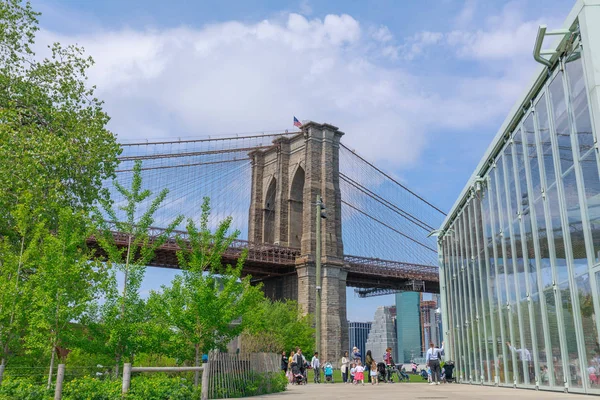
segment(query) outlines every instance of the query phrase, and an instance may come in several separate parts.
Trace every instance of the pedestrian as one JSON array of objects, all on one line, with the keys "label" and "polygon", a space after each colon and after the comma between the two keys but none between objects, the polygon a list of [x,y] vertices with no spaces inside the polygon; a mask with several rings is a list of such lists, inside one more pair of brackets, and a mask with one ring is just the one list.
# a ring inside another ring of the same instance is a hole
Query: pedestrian
[{"label": "pedestrian", "polygon": [[357,361],[357,365],[355,368],[355,372],[354,383],[356,384],[361,383],[364,387],[364,368],[362,365],[360,360]]},{"label": "pedestrian", "polygon": [[374,361],[373,359],[371,350],[368,350],[366,354],[365,363],[365,373],[367,376],[368,381],[370,384],[371,380],[371,376],[370,374],[371,366]]},{"label": "pedestrian", "polygon": [[444,349],[444,342],[442,342],[441,348],[436,348],[432,341],[428,350],[426,354],[426,361],[427,365],[431,370],[432,381],[431,381],[430,385],[440,385],[440,356]]},{"label": "pedestrian", "polygon": [[355,363],[351,363],[350,367],[350,383],[354,383],[355,381],[356,365]]},{"label": "pedestrian", "polygon": [[342,380],[344,383],[348,383],[348,378],[349,360],[349,356],[348,351],[345,351],[343,356],[341,360],[341,366]]},{"label": "pedestrian", "polygon": [[318,352],[315,352],[311,362],[312,369],[314,370],[314,383],[321,383],[320,380],[320,361],[318,357]]},{"label": "pedestrian", "polygon": [[298,347],[295,356],[294,354],[293,360],[298,366],[302,375],[303,375],[305,380],[306,382],[307,372],[307,365],[308,365],[306,360],[302,353],[302,350]]},{"label": "pedestrian", "polygon": [[389,383],[393,383],[392,377],[393,363],[392,353],[391,355],[392,348],[391,347],[387,347],[386,349],[386,353],[384,355],[384,361],[386,365],[386,381]]},{"label": "pedestrian", "polygon": [[285,351],[282,351],[281,358],[281,368],[283,372],[284,370],[284,374],[287,374],[288,366],[289,361]]},{"label": "pedestrian", "polygon": [[412,365],[412,371],[413,375],[416,375],[417,373],[418,366],[413,360]]},{"label": "pedestrian", "polygon": [[377,365],[376,361],[373,360],[370,366],[370,380],[372,385],[378,385],[378,378]]},{"label": "pedestrian", "polygon": [[353,351],[352,356],[355,363],[359,360],[361,360],[362,356],[360,351],[357,347],[353,347]]},{"label": "pedestrian", "polygon": [[295,352],[292,350],[290,353],[288,360],[288,365],[287,376],[289,383],[293,383],[294,378],[292,370],[293,357],[294,357]]}]

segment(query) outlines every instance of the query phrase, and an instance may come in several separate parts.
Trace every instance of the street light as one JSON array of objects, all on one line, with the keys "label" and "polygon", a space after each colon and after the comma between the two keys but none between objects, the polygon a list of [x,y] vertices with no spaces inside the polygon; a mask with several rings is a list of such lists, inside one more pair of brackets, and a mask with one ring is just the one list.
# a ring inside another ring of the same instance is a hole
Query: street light
[{"label": "street light", "polygon": [[321,219],[326,219],[326,208],[320,195],[317,195],[316,200],[316,350],[320,355],[321,335],[321,248],[322,244],[321,237]]}]

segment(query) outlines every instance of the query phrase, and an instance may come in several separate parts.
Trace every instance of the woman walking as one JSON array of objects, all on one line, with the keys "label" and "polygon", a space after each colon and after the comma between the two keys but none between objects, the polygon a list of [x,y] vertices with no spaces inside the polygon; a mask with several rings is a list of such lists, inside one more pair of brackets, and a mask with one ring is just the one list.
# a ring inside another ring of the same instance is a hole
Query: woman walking
[{"label": "woman walking", "polygon": [[341,361],[341,366],[342,380],[344,383],[348,383],[348,374],[349,360],[349,356],[348,351],[345,351]]},{"label": "woman walking", "polygon": [[364,369],[365,367],[365,374],[367,375],[369,384],[371,381],[371,376],[370,372],[371,366],[374,361],[373,359],[371,350],[368,350],[366,354],[365,364]]}]

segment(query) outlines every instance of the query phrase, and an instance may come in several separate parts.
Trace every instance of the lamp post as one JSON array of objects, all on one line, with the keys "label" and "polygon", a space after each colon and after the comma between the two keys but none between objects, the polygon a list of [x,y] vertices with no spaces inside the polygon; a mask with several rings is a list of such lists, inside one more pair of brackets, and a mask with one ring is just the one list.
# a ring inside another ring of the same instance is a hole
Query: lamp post
[{"label": "lamp post", "polygon": [[316,200],[316,346],[315,351],[320,353],[321,339],[321,248],[322,244],[321,231],[321,219],[326,217],[325,210],[325,206],[320,195],[317,195]]}]

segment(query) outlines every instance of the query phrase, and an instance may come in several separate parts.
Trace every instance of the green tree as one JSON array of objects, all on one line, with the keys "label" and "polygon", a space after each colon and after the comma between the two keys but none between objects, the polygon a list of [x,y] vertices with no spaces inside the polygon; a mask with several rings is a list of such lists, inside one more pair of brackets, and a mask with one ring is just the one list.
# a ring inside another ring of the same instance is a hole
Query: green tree
[{"label": "green tree", "polygon": [[288,352],[299,346],[305,354],[311,354],[315,341],[315,331],[312,325],[312,315],[303,315],[301,310],[295,301],[272,301],[266,298],[253,312],[244,335],[243,340],[245,350],[249,352],[280,352],[284,350]]},{"label": "green tree", "polygon": [[[107,345],[116,358],[115,374],[118,375],[119,365],[124,356],[132,362],[134,355],[143,349],[143,335],[141,335],[144,325],[150,322],[145,307],[145,302],[141,297],[139,291],[148,263],[154,258],[156,250],[170,238],[174,230],[182,221],[184,217],[178,216],[160,235],[150,236],[149,229],[154,223],[154,215],[168,194],[168,190],[164,189],[151,201],[149,206],[145,211],[139,210],[140,206],[153,195],[150,190],[142,190],[142,163],[138,160],[134,165],[131,187],[127,189],[115,180],[114,185],[125,200],[125,205],[119,206],[119,210],[124,213],[124,221],[119,217],[109,201],[101,200],[102,206],[109,220],[97,209],[94,216],[101,230],[96,235],[99,245],[107,253],[107,262],[123,273],[123,284],[120,294],[115,283],[108,288],[102,314],[103,322],[107,330]],[[115,241],[115,232],[125,240],[125,244]]]},{"label": "green tree", "polygon": [[37,244],[43,231],[43,225],[39,223],[33,223],[34,219],[30,210],[28,196],[24,196],[24,204],[18,205],[14,211],[15,223],[11,236],[0,236],[0,384],[2,383],[5,366],[12,349],[19,345],[18,340],[18,333],[24,328],[30,304],[27,300],[31,293],[31,285],[27,284],[27,276],[31,273],[32,267],[35,263],[37,251]]},{"label": "green tree", "polygon": [[51,352],[51,358],[47,386],[50,387],[57,350],[60,347],[71,350],[78,341],[76,337],[82,333],[78,325],[92,303],[98,299],[106,276],[103,264],[95,260],[91,251],[86,248],[86,240],[93,232],[86,214],[65,208],[59,212],[57,232],[46,231],[40,236],[39,254],[37,258],[35,271],[29,279],[29,283],[35,288],[29,301],[32,305],[28,318],[28,333],[25,339],[25,344],[29,350],[40,350],[45,353]]},{"label": "green tree", "polygon": [[44,219],[53,222],[61,207],[88,208],[100,197],[106,197],[106,193],[102,194],[102,180],[113,175],[120,150],[115,137],[105,128],[109,118],[102,110],[102,102],[94,97],[94,87],[87,83],[86,71],[93,63],[93,59],[84,57],[83,50],[75,46],[62,47],[58,42],[51,46],[51,58],[39,60],[31,50],[38,27],[37,14],[28,3],[19,0],[0,1],[0,122],[0,188],[0,235],[11,235],[15,220],[14,211],[25,193],[30,193],[31,207],[44,215]]},{"label": "green tree", "polygon": [[[156,315],[166,322],[175,335],[176,344],[184,348],[194,348],[196,367],[200,362],[200,355],[213,349],[224,349],[229,342],[243,331],[247,323],[246,317],[260,302],[264,298],[260,288],[251,285],[250,276],[242,277],[242,269],[246,256],[246,252],[242,253],[235,266],[223,265],[222,256],[239,234],[239,230],[228,235],[232,220],[230,216],[221,222],[213,234],[209,227],[210,203],[206,197],[203,202],[199,229],[192,219],[188,220],[187,229],[187,242],[179,237],[178,261],[183,271],[182,275],[175,277],[170,287],[163,286],[161,293],[152,292],[149,302]],[[195,383],[197,386],[199,374],[195,375]]]}]

